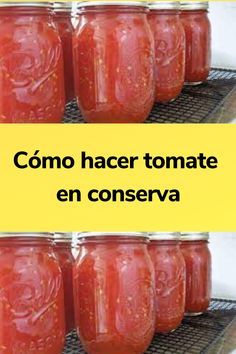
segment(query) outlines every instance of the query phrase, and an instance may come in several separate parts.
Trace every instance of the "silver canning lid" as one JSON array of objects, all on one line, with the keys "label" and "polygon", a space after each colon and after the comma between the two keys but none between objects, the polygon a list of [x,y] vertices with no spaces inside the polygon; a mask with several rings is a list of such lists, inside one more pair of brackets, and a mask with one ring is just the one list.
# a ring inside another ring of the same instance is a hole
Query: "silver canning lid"
[{"label": "silver canning lid", "polygon": [[150,1],[148,5],[150,10],[180,10],[180,2],[178,1],[174,1],[170,2],[163,0],[165,1]]},{"label": "silver canning lid", "polygon": [[77,239],[81,239],[89,237],[103,237],[110,236],[127,237],[137,237],[146,238],[147,240],[148,236],[147,233],[143,232],[114,232],[110,231],[112,232],[82,232],[77,234]]},{"label": "silver canning lid", "polygon": [[180,239],[180,233],[176,232],[152,232],[148,233],[149,240],[152,241],[156,240],[163,241],[175,241],[173,240],[179,241]]},{"label": "silver canning lid", "polygon": [[0,0],[0,7],[37,7],[52,8],[52,3],[50,2],[1,2]]},{"label": "silver canning lid", "polygon": [[180,7],[182,11],[200,10],[208,10],[209,6],[209,2],[205,1],[196,2],[189,0],[191,1],[181,2],[180,3]]},{"label": "silver canning lid", "polygon": [[54,241],[57,243],[64,243],[66,242],[71,243],[72,241],[72,233],[70,232],[55,232],[53,236]]},{"label": "silver canning lid", "polygon": [[209,233],[207,232],[181,232],[181,242],[188,241],[208,241],[209,239]]},{"label": "silver canning lid", "polygon": [[66,11],[71,12],[72,10],[72,2],[68,2],[62,1],[60,2],[55,2],[53,3],[53,7],[55,12],[62,12]]},{"label": "silver canning lid", "polygon": [[14,232],[16,233],[10,232],[11,233],[6,232],[4,233],[0,233],[0,238],[20,237],[27,237],[48,238],[52,239],[53,238],[53,234],[49,232],[41,232],[43,233],[37,232],[39,233],[31,232],[20,232],[22,233]]},{"label": "silver canning lid", "polygon": [[133,1],[135,2],[129,1],[83,1],[85,2],[78,3],[77,9],[80,9],[85,7],[98,6],[131,6],[148,8],[148,3],[145,1]]}]

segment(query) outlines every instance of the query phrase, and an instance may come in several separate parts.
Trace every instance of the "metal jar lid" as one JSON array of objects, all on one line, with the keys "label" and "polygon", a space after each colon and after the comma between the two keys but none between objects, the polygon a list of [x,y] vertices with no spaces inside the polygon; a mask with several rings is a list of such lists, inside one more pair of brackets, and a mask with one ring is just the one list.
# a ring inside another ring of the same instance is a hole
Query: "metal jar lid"
[{"label": "metal jar lid", "polygon": [[179,1],[175,1],[169,2],[164,0],[162,1],[150,1],[148,5],[150,10],[180,10],[180,3]]},{"label": "metal jar lid", "polygon": [[200,10],[208,10],[209,6],[209,2],[207,1],[203,1],[197,2],[193,1],[189,0],[191,1],[181,2],[180,3],[180,7],[182,11]]},{"label": "metal jar lid", "polygon": [[181,232],[181,242],[190,241],[208,241],[209,239],[209,233],[207,232]]},{"label": "metal jar lid", "polygon": [[150,241],[179,241],[180,239],[180,233],[176,232],[151,232],[147,234],[149,235],[148,236]]},{"label": "metal jar lid", "polygon": [[70,232],[55,232],[53,238],[56,244],[57,243],[72,243],[72,233]]},{"label": "metal jar lid", "polygon": [[0,0],[0,7],[37,7],[50,8],[51,10],[52,6],[52,3],[50,2],[1,2]]},{"label": "metal jar lid", "polygon": [[111,1],[84,1],[80,3],[78,3],[77,8],[78,9],[94,6],[128,6],[139,7],[148,8],[148,3],[145,1],[113,1],[109,0]]},{"label": "metal jar lid", "polygon": [[72,10],[72,2],[68,2],[62,1],[60,2],[54,2],[53,4],[53,8],[55,12],[71,12]]},{"label": "metal jar lid", "polygon": [[15,232],[17,233],[9,232],[11,233],[6,232],[4,233],[0,233],[0,238],[16,238],[20,237],[35,238],[46,238],[51,239],[53,238],[53,234],[49,232],[41,232],[43,233],[37,232],[27,232],[23,233],[22,231],[21,233]]},{"label": "metal jar lid", "polygon": [[109,236],[114,237],[112,236],[120,237],[124,237],[143,238],[148,239],[148,237],[147,233],[143,232],[114,232],[110,231],[112,232],[82,232],[76,235],[78,240],[91,237],[104,237]]}]

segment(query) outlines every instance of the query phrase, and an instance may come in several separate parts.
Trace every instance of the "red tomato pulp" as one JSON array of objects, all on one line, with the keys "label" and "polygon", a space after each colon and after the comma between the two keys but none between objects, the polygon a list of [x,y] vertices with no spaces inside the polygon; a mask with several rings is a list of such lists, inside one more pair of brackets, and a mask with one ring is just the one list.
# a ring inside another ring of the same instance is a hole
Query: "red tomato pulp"
[{"label": "red tomato pulp", "polygon": [[[185,39],[184,30],[179,17],[179,13],[177,9],[175,9],[177,3],[175,2],[172,10],[164,9],[159,10],[155,3],[151,6],[151,10],[148,16],[151,29],[154,37],[155,45],[155,56],[156,78],[156,102],[165,103],[175,99],[179,96],[184,85],[185,67]],[[161,8],[165,5],[161,4]]]},{"label": "red tomato pulp", "polygon": [[63,61],[61,44],[58,32],[53,24],[50,8],[46,5],[42,7],[38,6],[33,7],[28,5],[22,6],[0,7],[0,83],[1,87],[0,98],[0,123],[58,123],[62,121],[64,112],[65,100],[63,70]]},{"label": "red tomato pulp", "polygon": [[185,260],[186,266],[186,299],[185,312],[189,314],[199,314],[207,310],[210,303],[211,295],[211,255],[206,241],[187,241],[181,243],[181,250]]},{"label": "red tomato pulp", "polygon": [[185,82],[191,84],[199,84],[207,79],[210,71],[211,63],[211,27],[206,10],[190,10],[186,11],[181,11],[181,21],[185,30],[186,42],[186,59],[185,78]]},{"label": "red tomato pulp", "polygon": [[130,6],[123,5],[87,6],[80,9],[79,22],[75,32],[73,44],[74,56],[75,88],[79,106],[86,121],[94,123],[137,123],[145,121],[151,111],[154,101],[154,45],[147,19],[147,10],[142,3],[138,6]]},{"label": "red tomato pulp", "polygon": [[52,242],[46,237],[32,236],[20,236],[10,237],[1,235],[0,242],[0,331],[0,350],[1,354],[57,354],[62,352],[65,338],[64,307],[63,286],[61,272],[57,261],[53,254]]},{"label": "red tomato pulp", "polygon": [[156,295],[156,332],[161,333],[169,332],[177,328],[181,323],[184,316],[185,306],[185,264],[184,259],[180,250],[178,241],[158,240],[151,240],[149,247],[149,251],[154,267],[155,273]]},{"label": "red tomato pulp", "polygon": [[88,354],[142,354],[150,344],[153,337],[155,324],[154,287],[154,276],[153,269],[147,249],[147,241],[142,237],[109,235],[111,236],[87,237],[81,241],[79,254],[74,271],[74,286],[77,329],[83,345]]}]

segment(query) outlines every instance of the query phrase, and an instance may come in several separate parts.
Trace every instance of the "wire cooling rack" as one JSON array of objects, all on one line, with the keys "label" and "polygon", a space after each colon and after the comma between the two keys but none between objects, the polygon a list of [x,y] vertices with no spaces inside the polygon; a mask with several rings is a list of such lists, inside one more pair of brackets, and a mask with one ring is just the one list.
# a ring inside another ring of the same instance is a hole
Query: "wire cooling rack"
[{"label": "wire cooling rack", "polygon": [[[236,86],[236,71],[220,69],[212,69],[208,81],[199,86],[185,86],[181,95],[173,102],[166,104],[155,104],[151,113],[146,123],[199,123],[206,122],[209,117],[217,108],[221,106],[226,98]],[[85,123],[75,101],[67,104],[65,116],[65,123]]]},{"label": "wire cooling rack", "polygon": [[[208,352],[219,338],[222,337],[223,333],[236,317],[236,301],[212,299],[209,311],[203,315],[196,317],[188,317],[184,319],[183,323],[176,331],[169,334],[155,336],[151,345],[145,354],[203,354]],[[79,341],[75,332],[72,332],[67,338],[66,346],[63,354],[86,354]]]}]

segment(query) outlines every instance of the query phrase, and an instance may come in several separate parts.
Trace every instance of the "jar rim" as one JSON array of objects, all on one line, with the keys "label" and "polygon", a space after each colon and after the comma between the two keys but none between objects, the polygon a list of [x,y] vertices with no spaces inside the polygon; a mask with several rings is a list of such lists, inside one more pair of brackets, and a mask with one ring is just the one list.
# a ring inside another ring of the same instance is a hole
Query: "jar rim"
[{"label": "jar rim", "polygon": [[180,233],[176,232],[151,232],[147,234],[149,235],[148,236],[150,241],[179,241],[180,239]]},{"label": "jar rim", "polygon": [[208,241],[209,239],[209,233],[207,232],[181,232],[181,239],[180,237],[181,242],[194,241]]},{"label": "jar rim", "polygon": [[54,241],[57,243],[71,243],[72,241],[72,233],[70,232],[54,232],[53,237]]},{"label": "jar rim", "polygon": [[78,3],[77,8],[78,9],[84,8],[84,7],[103,6],[128,6],[139,7],[148,8],[148,4],[145,0],[135,1],[98,1],[94,0],[96,1],[84,1],[80,3]]},{"label": "jar rim", "polygon": [[77,235],[77,240],[84,239],[82,238],[97,237],[104,237],[108,236],[115,237],[129,237],[138,238],[142,237],[144,238],[148,238],[147,233],[145,232],[114,232],[110,231],[112,232],[82,232],[78,234]]},{"label": "jar rim", "polygon": [[184,2],[180,2],[180,9],[183,11],[200,10],[208,10],[209,8],[209,2],[207,1],[202,1],[198,2],[192,1],[188,1]]},{"label": "jar rim", "polygon": [[53,6],[51,2],[1,2],[0,0],[0,8],[3,7],[36,7],[47,8],[52,9]]},{"label": "jar rim", "polygon": [[178,1],[171,1],[169,2],[164,0],[160,1],[154,1],[156,0],[149,2],[148,5],[150,10],[179,10],[180,8],[180,2]]},{"label": "jar rim", "polygon": [[61,1],[59,2],[54,2],[53,4],[53,8],[55,12],[61,12],[66,11],[71,12],[72,10],[72,2],[65,1]]},{"label": "jar rim", "polygon": [[32,237],[41,238],[46,238],[53,239],[53,234],[49,232],[15,232],[0,232],[0,238],[14,238],[23,237],[34,238]]}]

